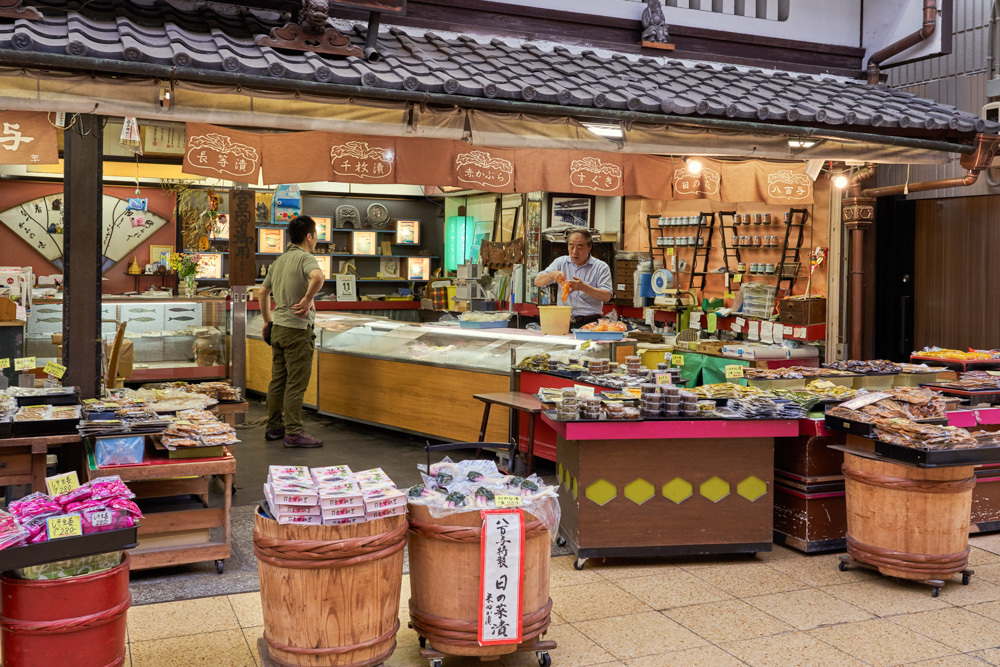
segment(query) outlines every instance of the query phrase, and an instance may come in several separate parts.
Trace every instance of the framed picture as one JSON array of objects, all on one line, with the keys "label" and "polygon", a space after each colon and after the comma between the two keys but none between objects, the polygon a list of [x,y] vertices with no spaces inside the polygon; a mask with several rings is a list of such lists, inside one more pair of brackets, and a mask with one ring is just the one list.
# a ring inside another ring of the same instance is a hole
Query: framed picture
[{"label": "framed picture", "polygon": [[498,241],[509,241],[514,240],[515,220],[519,229],[523,229],[523,225],[519,215],[520,207],[502,209],[501,214],[501,223]]},{"label": "framed picture", "polygon": [[316,225],[317,236],[318,242],[332,242],[332,219],[328,217],[319,217],[313,216],[313,219]]},{"label": "framed picture", "polygon": [[428,280],[430,276],[430,258],[426,257],[409,257],[407,260],[407,280]]},{"label": "framed picture", "polygon": [[169,269],[168,260],[170,255],[174,250],[172,245],[155,245],[151,244],[149,247],[150,264],[161,264]]},{"label": "framed picture", "polygon": [[314,255],[324,275],[325,279],[330,280],[332,279],[332,258],[327,255]]},{"label": "framed picture", "polygon": [[285,229],[278,229],[264,228],[258,230],[258,252],[263,253],[280,253],[284,252],[285,246]]},{"label": "framed picture", "polygon": [[468,260],[472,263],[480,263],[480,254],[481,244],[483,240],[491,240],[492,230],[492,221],[475,221],[473,235],[467,254]]},{"label": "framed picture", "polygon": [[395,257],[384,257],[380,259],[380,269],[381,277],[385,279],[397,279],[401,277],[401,265],[402,259]]},{"label": "framed picture", "polygon": [[396,245],[419,245],[420,241],[420,225],[419,221],[413,220],[397,220],[396,229]]},{"label": "framed picture", "polygon": [[353,239],[353,244],[352,253],[356,255],[376,255],[377,245],[377,233],[373,231],[369,232],[365,231],[360,231],[352,233]]},{"label": "framed picture", "polygon": [[202,279],[221,279],[223,276],[223,255],[220,253],[201,253],[199,267],[196,277]]},{"label": "framed picture", "polygon": [[548,226],[569,225],[593,229],[595,221],[595,197],[588,195],[556,194],[549,194],[549,215]]},{"label": "framed picture", "polygon": [[228,214],[219,214],[210,231],[209,237],[214,240],[229,240],[229,221]]}]

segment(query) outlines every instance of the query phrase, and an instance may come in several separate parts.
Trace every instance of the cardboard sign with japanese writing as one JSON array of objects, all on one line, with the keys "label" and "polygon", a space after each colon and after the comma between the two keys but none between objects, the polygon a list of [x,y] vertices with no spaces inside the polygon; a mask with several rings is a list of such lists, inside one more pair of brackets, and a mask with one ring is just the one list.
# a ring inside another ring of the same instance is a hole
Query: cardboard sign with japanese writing
[{"label": "cardboard sign with japanese writing", "polygon": [[6,111],[0,113],[0,164],[17,164],[21,165],[42,164],[57,164],[59,160],[57,140],[57,129],[48,121],[46,113],[36,112]]},{"label": "cardboard sign with japanese writing", "polygon": [[52,540],[69,537],[75,537],[82,536],[82,529],[81,516],[77,514],[64,515],[49,517],[46,521],[48,539]]},{"label": "cardboard sign with japanese writing", "polygon": [[74,470],[70,472],[46,478],[45,482],[50,495],[54,497],[66,494],[74,490],[80,486],[77,474]]},{"label": "cardboard sign with japanese writing", "polygon": [[499,509],[481,511],[483,521],[481,543],[481,583],[478,625],[478,643],[482,646],[502,644],[520,644],[522,637],[523,584],[524,556],[524,515],[521,509]]},{"label": "cardboard sign with japanese writing", "polygon": [[257,184],[261,162],[261,134],[244,132],[211,125],[196,123],[186,123],[187,147],[185,152],[182,169],[184,173],[201,175],[246,183]]}]

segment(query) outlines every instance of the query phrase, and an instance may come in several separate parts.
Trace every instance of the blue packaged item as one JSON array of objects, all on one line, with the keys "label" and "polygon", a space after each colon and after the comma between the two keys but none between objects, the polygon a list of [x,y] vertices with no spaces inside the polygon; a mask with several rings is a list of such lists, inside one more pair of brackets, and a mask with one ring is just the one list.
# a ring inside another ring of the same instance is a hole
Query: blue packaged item
[{"label": "blue packaged item", "polygon": [[95,459],[98,467],[118,465],[129,465],[138,464],[143,461],[145,446],[145,435],[123,435],[121,436],[98,436],[94,438],[95,444]]}]

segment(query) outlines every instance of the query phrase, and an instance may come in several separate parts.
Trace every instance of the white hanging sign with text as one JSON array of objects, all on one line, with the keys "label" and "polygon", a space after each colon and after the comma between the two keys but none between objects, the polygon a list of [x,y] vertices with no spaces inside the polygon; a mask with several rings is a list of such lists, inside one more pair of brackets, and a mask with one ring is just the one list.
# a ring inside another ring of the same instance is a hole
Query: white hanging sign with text
[{"label": "white hanging sign with text", "polygon": [[524,515],[521,509],[482,510],[483,525],[481,543],[481,576],[480,607],[478,623],[478,643],[482,646],[502,644],[519,644],[522,639],[522,628],[524,545]]}]

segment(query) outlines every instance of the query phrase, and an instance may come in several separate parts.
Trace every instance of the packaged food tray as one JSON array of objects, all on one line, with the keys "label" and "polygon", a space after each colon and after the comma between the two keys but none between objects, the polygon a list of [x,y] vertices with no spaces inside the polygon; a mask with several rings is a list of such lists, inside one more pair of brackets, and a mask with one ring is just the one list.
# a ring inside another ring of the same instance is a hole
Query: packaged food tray
[{"label": "packaged food tray", "polygon": [[931,383],[924,386],[946,395],[959,397],[964,399],[968,399],[973,404],[985,403],[994,404],[1000,403],[1000,391],[996,390],[973,391],[946,387],[936,384]]},{"label": "packaged food tray", "polygon": [[913,363],[921,363],[932,364],[939,367],[944,367],[959,371],[976,370],[995,370],[1000,369],[1000,359],[967,360],[969,361],[947,359],[932,357],[925,357],[917,355],[911,355],[910,360]]},{"label": "packaged food tray", "polygon": [[80,403],[80,399],[75,387],[72,388],[68,387],[60,389],[53,389],[50,393],[15,396],[18,406],[47,405],[75,405]]},{"label": "packaged food tray", "polygon": [[572,329],[575,338],[585,340],[620,340],[625,336],[625,332],[619,331],[588,331],[580,329]]},{"label": "packaged food tray", "polygon": [[642,421],[642,419],[632,419],[612,420],[607,417],[606,413],[603,413],[599,419],[590,419],[582,418],[570,420],[559,419],[557,410],[544,410],[543,413],[553,421],[569,423],[576,422],[584,423],[601,421],[618,422],[629,422]]},{"label": "packaged food tray", "polygon": [[[874,438],[874,432],[875,424],[871,423],[855,421],[834,415],[824,414],[824,423],[830,429],[870,438]],[[946,426],[949,423],[947,418],[935,419],[914,420],[915,422],[927,424]]]},{"label": "packaged food tray", "polygon": [[27,545],[14,546],[0,551],[0,571],[6,571],[74,558],[134,548],[137,544],[137,526],[133,527],[94,533],[77,537],[64,538]]},{"label": "packaged food tray", "polygon": [[469,321],[459,320],[460,328],[479,329],[508,328],[509,324],[509,320],[489,321]]},{"label": "packaged food tray", "polygon": [[53,435],[63,435],[76,433],[79,419],[46,420],[13,421],[12,436],[17,437],[46,436]]},{"label": "packaged food tray", "polygon": [[1000,446],[959,449],[946,449],[934,450],[908,447],[876,440],[875,445],[875,453],[888,459],[914,465],[918,467],[941,467],[993,463],[1000,463]]}]

